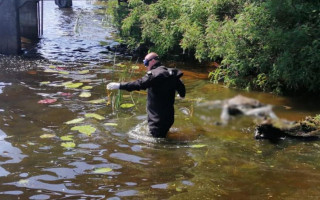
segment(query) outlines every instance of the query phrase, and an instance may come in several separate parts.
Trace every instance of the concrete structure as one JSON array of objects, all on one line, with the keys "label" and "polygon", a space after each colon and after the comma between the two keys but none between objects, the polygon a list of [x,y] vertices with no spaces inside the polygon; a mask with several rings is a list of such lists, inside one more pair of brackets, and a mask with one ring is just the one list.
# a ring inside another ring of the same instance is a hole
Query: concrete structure
[{"label": "concrete structure", "polygon": [[[32,40],[37,39],[42,35],[43,27],[43,0],[0,0],[0,54],[5,54],[9,55],[14,54],[19,54],[21,51],[21,36]],[[72,5],[72,0],[55,0],[55,2],[60,8],[71,7]]]}]

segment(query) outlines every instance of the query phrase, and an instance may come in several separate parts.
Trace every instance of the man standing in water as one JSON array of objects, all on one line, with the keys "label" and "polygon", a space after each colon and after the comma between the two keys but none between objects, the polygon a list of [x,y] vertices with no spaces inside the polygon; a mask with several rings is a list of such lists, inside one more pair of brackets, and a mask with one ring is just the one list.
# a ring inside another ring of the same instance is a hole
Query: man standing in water
[{"label": "man standing in water", "polygon": [[150,132],[154,137],[161,138],[165,138],[170,128],[174,122],[174,112],[175,92],[177,91],[180,97],[185,97],[185,87],[183,83],[180,79],[183,75],[183,74],[180,70],[176,69],[167,68],[161,65],[158,55],[153,52],[146,55],[144,60],[144,64],[147,68],[147,74],[141,78],[135,81],[129,82],[120,83],[112,82],[107,85],[107,90],[113,90],[118,89],[130,91],[137,90],[144,90],[148,89],[147,106],[148,120],[148,124]]}]

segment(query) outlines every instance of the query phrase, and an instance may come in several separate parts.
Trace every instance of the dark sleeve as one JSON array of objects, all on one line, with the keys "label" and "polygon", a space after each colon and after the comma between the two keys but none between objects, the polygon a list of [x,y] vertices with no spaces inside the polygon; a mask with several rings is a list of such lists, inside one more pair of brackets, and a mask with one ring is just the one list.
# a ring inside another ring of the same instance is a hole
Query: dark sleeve
[{"label": "dark sleeve", "polygon": [[145,90],[149,87],[151,86],[153,79],[152,75],[147,74],[141,78],[135,81],[130,82],[126,82],[120,83],[120,89],[129,91],[138,90]]},{"label": "dark sleeve", "polygon": [[177,91],[180,96],[181,97],[185,97],[186,91],[184,83],[179,79],[177,81]]}]

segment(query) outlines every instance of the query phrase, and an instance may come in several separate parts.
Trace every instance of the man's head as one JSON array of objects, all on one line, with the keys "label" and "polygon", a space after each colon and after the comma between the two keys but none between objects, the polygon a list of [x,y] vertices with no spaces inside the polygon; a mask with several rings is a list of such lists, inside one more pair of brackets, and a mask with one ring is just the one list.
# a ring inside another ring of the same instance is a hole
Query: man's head
[{"label": "man's head", "polygon": [[156,53],[152,52],[146,55],[144,61],[143,59],[144,65],[149,69],[147,70],[151,70],[152,67],[156,64],[160,62],[159,59],[158,55]]}]

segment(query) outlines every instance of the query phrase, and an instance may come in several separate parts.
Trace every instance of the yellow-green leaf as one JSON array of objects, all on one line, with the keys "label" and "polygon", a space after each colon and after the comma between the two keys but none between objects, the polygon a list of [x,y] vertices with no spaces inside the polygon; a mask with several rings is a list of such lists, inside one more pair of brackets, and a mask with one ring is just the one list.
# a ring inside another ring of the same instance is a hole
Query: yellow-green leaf
[{"label": "yellow-green leaf", "polygon": [[92,86],[85,86],[81,88],[84,90],[89,90],[93,88]]},{"label": "yellow-green leaf", "polygon": [[60,137],[61,140],[64,141],[72,141],[73,140],[73,136],[71,135],[68,135]]},{"label": "yellow-green leaf", "polygon": [[58,73],[58,71],[50,69],[45,69],[44,72],[49,73]]},{"label": "yellow-green leaf", "polygon": [[139,66],[135,66],[137,65],[130,67],[133,69],[139,69]]},{"label": "yellow-green leaf", "polygon": [[136,105],[134,104],[126,103],[128,104],[121,104],[120,107],[123,108],[130,108]]},{"label": "yellow-green leaf", "polygon": [[78,72],[80,73],[78,74],[85,74],[89,73],[89,70],[83,70]]},{"label": "yellow-green leaf", "polygon": [[50,81],[44,81],[39,83],[41,84],[39,85],[46,85],[50,83]]},{"label": "yellow-green leaf", "polygon": [[60,144],[62,145],[60,146],[67,148],[73,148],[77,145],[73,142],[65,142]]},{"label": "yellow-green leaf", "polygon": [[54,134],[44,134],[39,137],[41,138],[52,138],[57,136]]},{"label": "yellow-green leaf", "polygon": [[67,124],[74,124],[82,122],[84,119],[85,118],[79,118],[75,119],[65,122]]},{"label": "yellow-green leaf", "polygon": [[81,97],[86,98],[91,97],[91,93],[89,92],[83,92],[78,96]]},{"label": "yellow-green leaf", "polygon": [[191,145],[191,148],[201,148],[206,146],[208,145],[202,144],[194,144],[196,145]]},{"label": "yellow-green leaf", "polygon": [[110,168],[97,168],[99,169],[95,169],[94,172],[95,173],[107,173],[112,171],[112,169]]},{"label": "yellow-green leaf", "polygon": [[94,100],[88,101],[88,103],[97,104],[104,103],[107,101],[104,99],[96,99],[98,100]]},{"label": "yellow-green leaf", "polygon": [[55,69],[57,67],[52,65],[48,67],[51,69]]},{"label": "yellow-green leaf", "polygon": [[70,73],[66,71],[65,71],[59,71],[59,75],[60,74],[66,75]]},{"label": "yellow-green leaf", "polygon": [[83,83],[71,83],[73,84],[68,84],[64,86],[67,88],[77,88],[83,85]]},{"label": "yellow-green leaf", "polygon": [[84,117],[89,118],[94,118],[100,120],[102,120],[106,118],[98,114],[92,113],[88,113],[84,115],[86,116]]},{"label": "yellow-green leaf", "polygon": [[106,123],[103,125],[110,126],[118,126],[118,124],[114,123]]},{"label": "yellow-green leaf", "polygon": [[71,129],[71,130],[75,130],[79,131],[79,132],[89,136],[96,131],[96,128],[93,127],[89,125],[85,125],[83,126],[76,126],[72,128]]}]

